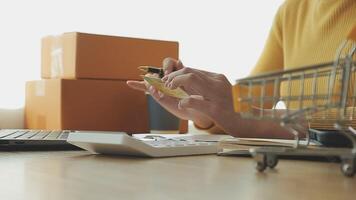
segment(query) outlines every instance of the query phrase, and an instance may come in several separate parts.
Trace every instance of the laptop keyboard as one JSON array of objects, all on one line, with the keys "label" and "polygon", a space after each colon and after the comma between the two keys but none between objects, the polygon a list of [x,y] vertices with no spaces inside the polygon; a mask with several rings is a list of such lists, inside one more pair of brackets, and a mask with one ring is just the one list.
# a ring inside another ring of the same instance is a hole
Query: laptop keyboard
[{"label": "laptop keyboard", "polygon": [[21,140],[66,140],[68,136],[71,131],[66,130],[62,131],[55,131],[39,130],[35,130],[7,129],[2,129],[4,130],[0,130],[0,139],[3,140],[14,140],[12,139]]}]

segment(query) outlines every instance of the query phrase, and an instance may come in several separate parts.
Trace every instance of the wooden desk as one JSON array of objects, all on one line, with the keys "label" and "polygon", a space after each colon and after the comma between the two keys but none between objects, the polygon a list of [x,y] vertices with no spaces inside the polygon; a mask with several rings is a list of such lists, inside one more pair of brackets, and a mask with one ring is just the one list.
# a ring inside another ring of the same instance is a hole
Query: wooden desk
[{"label": "wooden desk", "polygon": [[96,199],[202,199],[308,199],[356,199],[356,178],[346,178],[340,173],[339,164],[334,163],[288,160],[281,160],[276,170],[267,170],[267,174],[255,172],[253,159],[241,157],[220,157],[213,155],[154,159],[95,155],[90,155],[84,151],[57,151],[53,152],[0,152],[0,200],[21,199],[33,200],[43,199],[47,200],[56,199],[83,199],[87,200]]}]

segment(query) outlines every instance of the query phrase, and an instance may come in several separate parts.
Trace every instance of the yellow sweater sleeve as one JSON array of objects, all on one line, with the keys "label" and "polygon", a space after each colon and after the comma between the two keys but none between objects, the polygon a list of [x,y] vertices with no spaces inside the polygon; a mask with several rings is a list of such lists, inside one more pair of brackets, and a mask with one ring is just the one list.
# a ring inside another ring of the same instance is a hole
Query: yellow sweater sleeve
[{"label": "yellow sweater sleeve", "polygon": [[[356,4],[355,0],[332,1],[308,0],[286,0],[280,7],[275,17],[263,50],[255,66],[249,75],[252,76],[269,72],[287,70],[309,65],[328,62],[332,61],[335,57],[335,52],[349,33],[355,23],[356,15]],[[213,126],[205,130],[211,133],[225,133],[219,126]],[[265,95],[271,96],[274,92],[272,87],[266,85]],[[260,87],[252,90],[252,95],[260,95]],[[285,90],[282,84],[279,93],[283,97]],[[270,108],[272,105],[267,105],[263,108]],[[305,89],[310,90],[309,86]]]}]

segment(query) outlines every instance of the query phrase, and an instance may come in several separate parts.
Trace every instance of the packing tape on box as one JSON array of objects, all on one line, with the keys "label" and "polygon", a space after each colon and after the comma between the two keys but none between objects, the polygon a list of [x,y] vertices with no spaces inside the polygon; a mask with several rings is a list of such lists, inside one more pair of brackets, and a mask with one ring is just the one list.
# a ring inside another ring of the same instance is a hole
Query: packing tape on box
[{"label": "packing tape on box", "polygon": [[62,38],[59,34],[59,36],[52,36],[51,55],[51,73],[50,71],[51,78],[57,78],[62,76],[63,74],[63,43]]},{"label": "packing tape on box", "polygon": [[39,80],[41,81],[36,81],[35,84],[35,95],[37,96],[41,96],[39,97],[45,96],[45,81],[43,80]]}]

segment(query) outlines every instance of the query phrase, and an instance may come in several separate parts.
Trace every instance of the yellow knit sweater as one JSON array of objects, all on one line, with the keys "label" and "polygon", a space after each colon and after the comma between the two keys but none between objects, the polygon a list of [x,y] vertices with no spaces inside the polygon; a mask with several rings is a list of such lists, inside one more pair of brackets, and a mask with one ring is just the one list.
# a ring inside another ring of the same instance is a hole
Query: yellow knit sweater
[{"label": "yellow knit sweater", "polygon": [[[356,23],[356,0],[286,0],[279,9],[276,15],[268,38],[261,56],[256,65],[252,71],[251,75],[255,75],[268,72],[285,70],[320,63],[330,62],[334,59],[336,50]],[[224,133],[219,127],[215,126],[207,130],[212,133]]]}]

